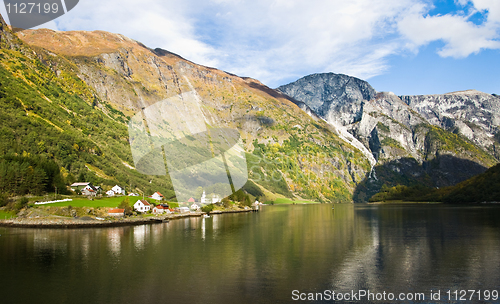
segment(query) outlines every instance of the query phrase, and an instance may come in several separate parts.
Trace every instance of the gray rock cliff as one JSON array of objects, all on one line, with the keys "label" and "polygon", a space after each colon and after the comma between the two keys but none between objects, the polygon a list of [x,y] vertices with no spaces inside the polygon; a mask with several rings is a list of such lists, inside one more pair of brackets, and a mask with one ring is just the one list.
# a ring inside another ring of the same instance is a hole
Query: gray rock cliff
[{"label": "gray rock cliff", "polygon": [[346,130],[367,149],[372,153],[376,161],[374,169],[360,187],[363,193],[370,195],[379,189],[383,183],[391,185],[420,183],[430,186],[442,187],[455,184],[482,172],[499,161],[499,149],[500,97],[476,91],[469,91],[438,95],[406,96],[399,97],[390,92],[378,93],[365,81],[350,76],[328,73],[310,75],[277,89],[306,104],[322,118],[337,128]]}]

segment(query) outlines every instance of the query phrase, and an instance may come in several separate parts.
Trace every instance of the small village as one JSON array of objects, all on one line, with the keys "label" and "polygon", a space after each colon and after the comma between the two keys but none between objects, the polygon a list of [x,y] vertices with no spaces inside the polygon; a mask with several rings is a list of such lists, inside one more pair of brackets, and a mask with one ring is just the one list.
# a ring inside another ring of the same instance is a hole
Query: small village
[{"label": "small village", "polygon": [[[261,204],[257,199],[251,206],[241,206],[237,205],[232,208],[224,207],[222,200],[219,196],[213,194],[209,199],[204,190],[199,199],[192,197],[185,202],[168,203],[165,198],[158,190],[149,196],[140,198],[138,193],[131,192],[127,194],[124,188],[118,185],[113,186],[110,190],[104,192],[100,186],[95,186],[89,182],[77,182],[70,185],[72,191],[79,195],[86,197],[91,200],[100,197],[112,197],[119,196],[128,197],[133,211],[132,214],[128,213],[126,208],[108,208],[108,216],[116,218],[123,217],[128,215],[141,215],[149,214],[158,216],[162,215],[179,214],[188,214],[196,216],[208,215],[210,213],[221,213],[230,211],[234,212],[243,209],[240,211],[258,211]],[[203,208],[212,204],[211,208]],[[218,206],[221,208],[215,208],[212,206]]]},{"label": "small village", "polygon": [[199,187],[194,196],[182,202],[169,201],[159,190],[148,196],[143,193],[127,192],[125,188],[117,184],[110,188],[105,189],[90,182],[74,182],[68,188],[72,193],[68,195],[54,194],[54,196],[47,194],[42,197],[38,196],[26,197],[21,198],[12,204],[2,209],[3,217],[0,221],[0,226],[44,228],[42,227],[65,228],[118,226],[167,222],[170,220],[189,217],[198,217],[209,218],[213,215],[227,213],[252,212],[258,211],[263,203],[241,191],[224,198],[212,193],[207,194],[205,190]]}]

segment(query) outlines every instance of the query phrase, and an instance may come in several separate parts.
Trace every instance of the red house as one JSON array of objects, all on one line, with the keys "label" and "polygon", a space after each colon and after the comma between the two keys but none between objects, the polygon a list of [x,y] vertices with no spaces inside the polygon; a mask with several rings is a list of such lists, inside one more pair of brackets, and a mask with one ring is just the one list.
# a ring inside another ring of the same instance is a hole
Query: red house
[{"label": "red house", "polygon": [[125,209],[116,208],[112,208],[108,210],[108,216],[121,217],[123,217],[125,213]]}]

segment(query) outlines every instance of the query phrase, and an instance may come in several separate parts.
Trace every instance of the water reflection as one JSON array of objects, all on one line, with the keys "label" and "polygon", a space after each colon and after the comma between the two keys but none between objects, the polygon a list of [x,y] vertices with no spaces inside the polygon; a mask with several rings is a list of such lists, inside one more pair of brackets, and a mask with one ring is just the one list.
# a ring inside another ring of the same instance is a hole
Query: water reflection
[{"label": "water reflection", "polygon": [[110,252],[116,257],[114,258],[119,258],[121,249],[121,235],[123,230],[121,229],[112,228],[108,230],[108,245]]},{"label": "water reflection", "polygon": [[471,214],[472,208],[463,207],[435,206],[424,208],[420,206],[381,206],[377,207],[360,207],[356,209],[357,216],[356,223],[371,222],[362,226],[364,230],[372,235],[372,242],[366,244],[346,255],[338,270],[332,273],[332,289],[348,291],[354,287],[361,289],[381,290],[397,292],[408,291],[426,291],[439,288],[448,289],[453,287],[472,288],[498,288],[498,274],[494,275],[491,269],[500,270],[500,258],[498,254],[500,249],[499,232],[498,228],[493,234],[492,228],[480,220],[493,210],[498,216],[498,209],[480,210],[478,216]]},{"label": "water reflection", "polygon": [[142,250],[145,248],[147,237],[150,232],[151,225],[139,225],[133,227],[133,236],[135,247],[138,250]]},{"label": "water reflection", "polygon": [[[292,289],[307,292],[321,292],[326,289],[346,292],[361,289],[392,292],[426,292],[430,290],[454,288],[500,289],[500,236],[500,207],[409,206],[337,205],[333,211],[329,205],[266,206],[258,213],[214,215],[210,218],[188,218],[161,224],[114,228],[65,230],[45,229],[0,229],[0,263],[2,270],[0,285],[20,296],[15,303],[51,302],[92,303],[142,303],[147,302],[200,303],[287,303],[291,301]],[[33,293],[22,293],[20,286],[12,282],[37,281],[30,288]]]},{"label": "water reflection", "polygon": [[202,218],[201,228],[202,234],[202,239],[205,240],[206,230],[206,219],[204,218]]}]

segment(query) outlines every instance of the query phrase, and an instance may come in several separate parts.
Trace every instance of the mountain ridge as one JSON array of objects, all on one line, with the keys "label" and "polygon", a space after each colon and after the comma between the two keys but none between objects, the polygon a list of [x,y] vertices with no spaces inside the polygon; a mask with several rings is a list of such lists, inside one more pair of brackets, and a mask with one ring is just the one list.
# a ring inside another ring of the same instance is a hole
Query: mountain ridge
[{"label": "mountain ridge", "polygon": [[[6,77],[16,77],[18,83],[42,93],[44,83],[29,81],[41,71],[50,79],[53,90],[61,90],[63,96],[79,96],[87,105],[85,110],[105,120],[107,125],[118,130],[116,134],[109,133],[95,142],[95,149],[120,156],[116,171],[109,169],[107,156],[77,155],[80,169],[61,161],[61,157],[24,146],[26,153],[45,155],[55,160],[71,175],[103,172],[101,179],[111,178],[123,184],[129,183],[133,163],[127,144],[126,126],[129,120],[136,112],[157,102],[186,92],[197,91],[207,124],[234,128],[240,131],[249,164],[250,181],[271,197],[282,196],[313,199],[320,201],[365,201],[384,185],[420,183],[429,186],[445,186],[457,183],[481,172],[498,162],[495,130],[485,131],[485,124],[464,122],[450,113],[435,116],[430,123],[426,110],[444,96],[415,98],[375,91],[368,82],[345,75],[331,73],[309,75],[301,78],[308,90],[288,92],[282,87],[273,89],[252,78],[239,76],[213,68],[198,65],[166,50],[149,48],[139,42],[121,35],[100,31],[93,32],[37,30],[20,31],[15,35],[3,25],[0,30],[3,56],[0,62],[5,69]],[[30,111],[32,117],[67,132],[68,127],[53,119],[67,120],[76,125],[82,122],[67,119],[62,112],[52,116],[46,114],[56,107],[80,119],[85,118],[78,102],[64,104],[63,99],[41,95]],[[490,97],[476,91],[458,91],[446,95],[464,99],[479,95],[483,104],[491,104],[491,116],[485,111],[479,113],[486,119],[496,118]],[[90,138],[97,129],[87,120],[85,124],[73,130],[75,143]],[[173,192],[170,185],[156,177],[141,177],[152,180],[154,185],[161,185],[171,196]],[[6,98],[19,98],[23,104],[27,104],[23,97],[10,91]],[[311,82],[318,78],[324,85],[320,88]],[[134,187],[144,182],[136,175]],[[20,146],[16,153],[24,153]]]},{"label": "mountain ridge", "polygon": [[[70,175],[75,176],[102,173],[101,177],[95,176],[95,183],[107,185],[112,183],[131,184],[131,188],[145,188],[146,192],[159,190],[171,199],[173,192],[169,182],[155,176],[139,177],[133,169],[133,162],[127,142],[126,126],[131,116],[143,108],[165,99],[187,92],[196,91],[201,103],[201,108],[208,125],[239,129],[246,153],[251,185],[244,191],[267,200],[272,200],[278,197],[306,198],[325,202],[329,201],[350,202],[357,184],[363,180],[370,167],[365,157],[349,143],[338,137],[335,129],[316,117],[311,117],[297,106],[298,101],[264,85],[257,80],[198,65],[167,51],[148,48],[136,41],[105,32],[84,33],[72,32],[56,32],[48,30],[30,30],[13,36],[31,57],[27,57],[13,48],[4,48],[0,50],[5,57],[0,57],[0,64],[7,68],[5,76],[36,92],[43,91],[43,83],[24,81],[43,71],[65,99],[68,93],[85,96],[85,102],[81,101],[64,104],[62,99],[51,98],[51,103],[42,97],[34,99],[34,114],[60,127],[64,134],[70,126],[61,123],[68,120],[63,112],[56,110],[66,108],[65,113],[77,116],[70,122],[78,124],[86,111],[103,118],[108,126],[117,129],[118,133],[92,134],[100,131],[90,123],[73,131],[75,141],[102,136],[96,144],[99,149],[105,151],[104,156],[85,155],[85,160],[79,155],[71,152],[72,161],[63,160],[59,154],[50,154],[24,145],[12,150],[8,153],[30,153],[53,159]],[[21,111],[7,107],[10,116],[5,120],[16,120]],[[5,98],[13,99],[18,98],[25,102],[24,98],[9,90]],[[61,144],[66,141],[57,132],[52,135]],[[19,135],[17,141],[26,142],[25,135]],[[116,158],[111,154],[118,154],[128,166]],[[31,119],[22,121],[21,125],[30,124]],[[143,182],[148,180],[153,182],[146,187]],[[17,131],[4,126],[8,132]],[[106,176],[115,179],[107,181]],[[74,84],[81,86],[78,91]],[[109,166],[110,160],[115,166]],[[22,64],[29,61],[29,65]]]},{"label": "mountain ridge", "polygon": [[[279,90],[319,110],[320,116],[330,124],[344,128],[366,147],[373,155],[377,162],[370,177],[359,187],[372,194],[378,192],[385,183],[389,186],[417,183],[439,187],[448,186],[458,183],[484,171],[498,162],[500,149],[498,132],[500,119],[500,98],[492,95],[474,90],[461,91],[444,94],[409,96],[398,96],[390,92],[377,92],[365,81],[341,74],[325,73],[309,75],[289,84],[278,87]],[[358,87],[358,92],[353,92],[357,87],[343,87],[349,77],[354,83],[361,83],[364,90],[375,94],[364,94]],[[324,97],[324,92],[330,95]],[[310,92],[323,92],[314,94]]]}]

